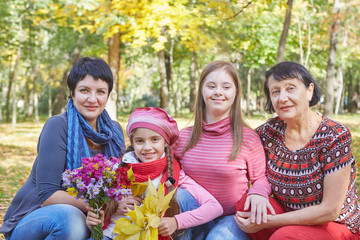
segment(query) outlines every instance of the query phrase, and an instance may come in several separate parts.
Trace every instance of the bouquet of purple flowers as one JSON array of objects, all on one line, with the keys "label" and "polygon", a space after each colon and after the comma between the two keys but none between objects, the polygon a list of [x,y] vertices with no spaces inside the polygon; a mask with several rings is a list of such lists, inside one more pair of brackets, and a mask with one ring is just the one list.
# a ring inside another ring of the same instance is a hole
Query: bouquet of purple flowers
[{"label": "bouquet of purple flowers", "polygon": [[[71,170],[66,170],[62,175],[63,184],[61,185],[66,189],[69,194],[81,199],[88,203],[94,210],[94,212],[98,214],[103,205],[109,202],[112,197],[116,200],[121,200],[121,198],[132,194],[131,187],[131,182],[123,168],[119,168],[120,163],[120,159],[114,158],[107,159],[105,156],[100,153],[96,155],[97,156],[82,159],[82,166],[79,168]],[[95,240],[103,240],[103,230],[101,224],[92,227],[92,232],[91,237]]]}]

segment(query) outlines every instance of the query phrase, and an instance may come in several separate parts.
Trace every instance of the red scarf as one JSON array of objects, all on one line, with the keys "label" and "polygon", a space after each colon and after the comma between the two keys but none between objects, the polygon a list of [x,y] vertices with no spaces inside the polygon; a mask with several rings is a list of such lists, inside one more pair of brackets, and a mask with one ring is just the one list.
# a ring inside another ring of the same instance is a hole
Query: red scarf
[{"label": "red scarf", "polygon": [[[143,163],[128,163],[123,167],[127,170],[131,168],[129,167],[132,167],[136,182],[147,182],[149,177],[152,181],[153,180],[163,174],[161,178],[161,183],[165,183],[168,177],[167,166],[167,158],[166,156],[162,158],[154,161]],[[180,172],[180,165],[177,160],[173,157],[173,177],[175,181],[173,185],[175,189],[178,185],[179,178]],[[165,185],[165,195],[168,191],[168,189]]]}]

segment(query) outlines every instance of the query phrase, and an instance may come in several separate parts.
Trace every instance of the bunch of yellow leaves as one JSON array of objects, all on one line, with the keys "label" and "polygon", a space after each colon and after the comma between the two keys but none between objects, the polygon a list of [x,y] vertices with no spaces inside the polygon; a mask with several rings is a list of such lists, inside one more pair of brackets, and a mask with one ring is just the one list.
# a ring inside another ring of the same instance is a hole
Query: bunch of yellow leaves
[{"label": "bunch of yellow leaves", "polygon": [[166,211],[169,207],[169,203],[173,196],[176,190],[174,190],[165,195],[165,189],[163,184],[159,185],[158,191],[156,191],[155,187],[149,178],[147,185],[148,185],[148,188],[145,199],[143,201],[143,205],[139,206],[134,205],[134,209],[126,214],[124,214],[131,218],[130,220],[126,218],[121,218],[117,221],[115,226],[114,233],[120,234],[114,239],[117,240],[123,239],[126,240],[158,240],[158,227],[162,218],[164,217]]}]

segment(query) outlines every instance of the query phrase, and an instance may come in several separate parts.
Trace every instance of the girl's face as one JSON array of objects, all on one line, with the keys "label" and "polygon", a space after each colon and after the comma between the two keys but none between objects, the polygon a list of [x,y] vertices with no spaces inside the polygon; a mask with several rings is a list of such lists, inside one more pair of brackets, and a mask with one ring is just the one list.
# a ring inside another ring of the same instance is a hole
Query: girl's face
[{"label": "girl's face", "polygon": [[236,87],[234,81],[230,75],[226,71],[219,69],[209,74],[205,77],[204,82],[202,89],[203,100],[204,100],[206,107],[206,120],[209,121],[209,118],[214,119],[220,120],[224,118],[229,116],[230,111],[236,95]]},{"label": "girl's face", "polygon": [[268,81],[269,92],[271,101],[275,111],[278,115],[281,118],[285,121],[289,120],[300,119],[299,117],[310,109],[309,104],[311,100],[313,93],[314,85],[311,83],[308,88],[298,79],[288,79],[280,81],[277,81],[271,76]]},{"label": "girl's face", "polygon": [[90,75],[86,75],[84,79],[83,79],[77,83],[72,95],[72,98],[74,105],[78,111],[89,124],[96,130],[96,122],[97,118],[103,111],[106,105],[108,98],[108,85],[105,81],[100,79],[96,80]]},{"label": "girl's face", "polygon": [[160,159],[164,152],[165,147],[167,144],[165,140],[161,135],[154,131],[146,128],[137,128],[133,131],[132,136],[132,145],[135,151],[135,153],[138,158],[141,162],[150,162],[155,160]]}]

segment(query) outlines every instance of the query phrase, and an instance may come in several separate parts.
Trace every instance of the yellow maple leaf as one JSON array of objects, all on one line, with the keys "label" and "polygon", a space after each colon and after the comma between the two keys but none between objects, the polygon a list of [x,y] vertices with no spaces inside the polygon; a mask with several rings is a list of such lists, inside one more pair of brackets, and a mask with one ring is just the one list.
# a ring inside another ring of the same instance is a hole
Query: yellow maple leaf
[{"label": "yellow maple leaf", "polygon": [[[142,228],[135,224],[133,224],[131,223],[133,222],[126,218],[120,218],[119,220],[115,220],[116,224],[114,229],[114,233],[118,233],[120,237],[121,236],[129,236],[134,235],[138,233],[140,234],[140,232],[142,229]],[[122,239],[124,238],[120,238],[118,239]]]},{"label": "yellow maple leaf", "polygon": [[132,195],[137,196],[141,195],[142,194],[146,191],[147,185],[147,183],[141,183],[135,182],[135,177],[133,173],[132,167],[129,167],[131,168],[127,171],[127,175],[131,182],[131,185]]},{"label": "yellow maple leaf", "polygon": [[169,207],[169,203],[173,196],[175,191],[170,192],[164,196],[165,190],[163,183],[159,185],[158,192],[154,185],[150,179],[149,179],[146,185],[148,185],[146,196],[143,201],[143,205],[139,207],[135,205],[133,210],[125,214],[131,218],[131,220],[127,219],[122,221],[118,220],[116,223],[116,226],[114,232],[120,235],[115,239],[123,239],[130,240],[134,239],[145,240],[158,240],[158,227],[161,221],[164,216],[166,211]]}]

